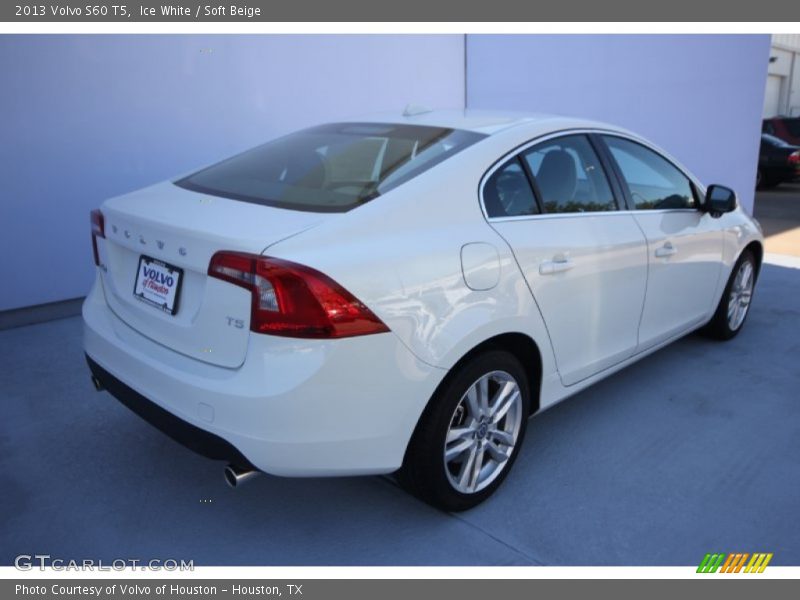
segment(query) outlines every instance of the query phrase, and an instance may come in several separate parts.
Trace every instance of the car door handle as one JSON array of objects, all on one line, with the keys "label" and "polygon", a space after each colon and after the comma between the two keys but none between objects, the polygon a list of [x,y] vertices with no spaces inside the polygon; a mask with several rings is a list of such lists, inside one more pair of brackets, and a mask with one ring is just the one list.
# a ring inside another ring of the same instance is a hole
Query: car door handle
[{"label": "car door handle", "polygon": [[557,273],[565,272],[571,269],[575,266],[573,261],[567,257],[563,256],[556,256],[552,261],[543,261],[539,267],[539,273],[542,275],[549,275]]},{"label": "car door handle", "polygon": [[655,256],[659,258],[663,258],[671,256],[677,254],[677,248],[675,248],[671,242],[667,242],[662,246],[655,250]]}]

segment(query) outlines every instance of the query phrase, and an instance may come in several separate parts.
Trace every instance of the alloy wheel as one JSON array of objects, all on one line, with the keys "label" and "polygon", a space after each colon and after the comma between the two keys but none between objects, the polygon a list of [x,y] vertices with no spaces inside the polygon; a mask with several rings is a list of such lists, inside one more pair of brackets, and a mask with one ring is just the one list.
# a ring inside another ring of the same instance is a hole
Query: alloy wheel
[{"label": "alloy wheel", "polygon": [[453,488],[462,493],[469,494],[475,493],[485,488],[504,470],[518,441],[522,422],[522,398],[519,384],[509,373],[502,371],[493,371],[482,376],[470,386],[459,402],[452,416],[445,440],[444,460],[447,477]]},{"label": "alloy wheel", "polygon": [[739,330],[747,314],[752,296],[754,281],[754,271],[752,263],[746,259],[740,266],[735,277],[729,296],[727,316],[729,328],[733,331]]}]

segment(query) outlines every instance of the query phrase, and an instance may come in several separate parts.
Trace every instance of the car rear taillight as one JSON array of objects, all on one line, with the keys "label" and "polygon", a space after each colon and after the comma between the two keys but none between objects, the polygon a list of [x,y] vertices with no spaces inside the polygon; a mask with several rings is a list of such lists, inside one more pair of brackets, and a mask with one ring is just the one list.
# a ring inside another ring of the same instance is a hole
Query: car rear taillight
[{"label": "car rear taillight", "polygon": [[789,155],[788,160],[789,164],[798,165],[800,165],[800,151],[796,151]]},{"label": "car rear taillight", "polygon": [[95,209],[90,212],[91,229],[93,252],[95,265],[99,266],[100,263],[97,242],[98,237],[105,238],[104,229],[104,217],[100,210]]},{"label": "car rear taillight", "polygon": [[389,331],[385,324],[355,297],[326,275],[308,267],[280,259],[239,252],[220,251],[213,256],[209,264],[208,275],[234,284],[249,290],[252,295],[251,320],[250,329],[255,332],[289,337],[310,338],[339,338],[365,335]]}]

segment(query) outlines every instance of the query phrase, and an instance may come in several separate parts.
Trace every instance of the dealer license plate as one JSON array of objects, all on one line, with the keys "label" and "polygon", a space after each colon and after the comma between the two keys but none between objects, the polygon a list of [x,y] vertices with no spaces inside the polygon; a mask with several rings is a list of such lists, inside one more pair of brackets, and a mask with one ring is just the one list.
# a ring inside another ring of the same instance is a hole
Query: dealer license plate
[{"label": "dealer license plate", "polygon": [[141,300],[172,315],[177,311],[181,282],[183,273],[182,269],[156,259],[143,255],[140,258],[135,282],[134,295]]}]

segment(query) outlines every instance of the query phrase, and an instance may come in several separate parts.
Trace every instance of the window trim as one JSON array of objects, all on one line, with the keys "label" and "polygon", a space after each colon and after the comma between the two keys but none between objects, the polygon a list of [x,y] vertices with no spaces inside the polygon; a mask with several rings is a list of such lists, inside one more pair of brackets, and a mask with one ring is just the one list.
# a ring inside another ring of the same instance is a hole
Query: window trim
[{"label": "window trim", "polygon": [[525,170],[529,178],[529,183],[533,190],[539,206],[539,213],[543,215],[548,214],[554,215],[559,214],[588,214],[584,212],[576,211],[573,213],[564,213],[560,212],[548,213],[544,210],[544,203],[542,199],[542,195],[525,154],[533,150],[538,146],[552,140],[571,137],[583,137],[597,158],[604,173],[607,184],[612,195],[613,204],[617,207],[613,210],[601,211],[589,211],[590,213],[611,212],[618,212],[621,208],[621,200],[624,201],[624,197],[618,194],[618,191],[614,185],[614,178],[612,173],[608,169],[603,159],[603,156],[594,143],[590,134],[580,133],[571,133],[557,137],[540,141],[530,147],[520,150],[516,156]]},{"label": "window trim", "polygon": [[627,186],[623,186],[619,176],[615,162],[611,156],[606,145],[598,135],[594,133],[588,133],[587,137],[599,158],[604,169],[615,199],[618,211],[630,210],[627,196],[625,192]]},{"label": "window trim", "polygon": [[523,152],[519,152],[515,157],[515,159],[520,165],[524,172],[534,197],[539,215],[545,214],[541,192],[531,170],[528,162],[523,155]]},{"label": "window trim", "polygon": [[[638,213],[646,212],[651,213],[659,211],[701,211],[702,203],[701,196],[698,192],[698,186],[694,179],[689,175],[677,164],[662,152],[639,140],[622,135],[604,133],[596,135],[598,143],[603,147],[603,151],[612,165],[616,177],[622,190],[628,210]],[[695,203],[695,207],[668,209],[637,208],[630,192],[630,187],[618,163],[605,140],[604,137],[617,137],[638,145],[650,151],[668,163],[687,179]]]},{"label": "window trim", "polygon": [[[619,137],[640,144],[661,156],[675,167],[689,179],[700,198],[704,197],[706,188],[692,175],[684,168],[667,154],[647,141],[635,135],[609,129],[595,128],[575,128],[555,131],[540,135],[530,139],[514,147],[492,163],[480,179],[478,189],[478,197],[481,211],[487,222],[506,222],[535,219],[570,218],[591,216],[596,217],[638,213],[643,214],[641,210],[630,209],[626,204],[618,210],[608,211],[565,213],[542,213],[535,215],[529,215],[498,217],[490,217],[486,210],[484,202],[484,188],[489,178],[498,169],[511,159],[537,144],[554,139],[571,135],[582,134],[586,135],[591,139],[592,135],[609,135]],[[682,212],[696,212],[700,207],[695,208],[655,209],[648,209],[649,214],[659,213]],[[607,172],[608,179],[617,179],[616,171],[612,177]],[[612,183],[612,194],[615,187]],[[617,185],[622,185],[617,181]]]},{"label": "window trim", "polygon": [[[537,213],[533,215],[515,215],[518,217],[528,217],[542,215],[542,205],[538,193],[538,189],[532,181],[532,176],[529,171],[528,167],[521,155],[513,155],[507,160],[501,163],[486,180],[487,184],[492,176],[496,173],[506,168],[510,165],[515,164],[519,166],[528,184],[532,194]],[[497,217],[491,217],[496,219]]]}]

